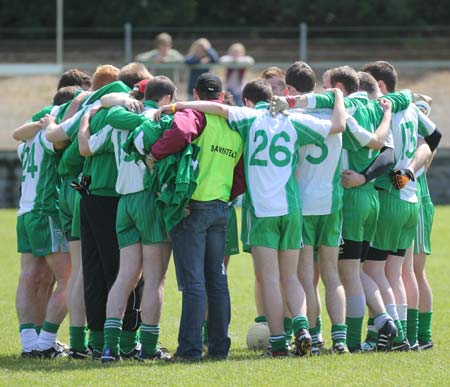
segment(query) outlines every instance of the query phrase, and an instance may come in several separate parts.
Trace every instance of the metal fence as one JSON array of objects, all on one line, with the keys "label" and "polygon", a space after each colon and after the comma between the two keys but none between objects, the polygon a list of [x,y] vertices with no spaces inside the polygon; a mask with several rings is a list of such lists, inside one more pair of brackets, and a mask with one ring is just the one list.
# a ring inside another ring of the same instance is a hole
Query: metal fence
[{"label": "metal fence", "polygon": [[[181,52],[187,52],[192,41],[202,36],[207,37],[221,54],[225,53],[228,46],[235,41],[241,41],[247,48],[249,55],[262,62],[290,62],[300,59],[315,62],[325,61],[368,60],[383,57],[389,60],[450,60],[450,26],[390,26],[386,27],[360,26],[337,27],[308,25],[301,23],[294,27],[211,27],[207,28],[165,27],[134,27],[129,23],[120,28],[97,27],[93,28],[65,28],[59,46],[60,63],[93,62],[128,63],[137,53],[152,49],[154,36],[163,31],[170,33],[174,39],[175,47]],[[56,28],[24,28],[18,29],[0,28],[0,63],[23,63],[56,62],[57,57]]]}]

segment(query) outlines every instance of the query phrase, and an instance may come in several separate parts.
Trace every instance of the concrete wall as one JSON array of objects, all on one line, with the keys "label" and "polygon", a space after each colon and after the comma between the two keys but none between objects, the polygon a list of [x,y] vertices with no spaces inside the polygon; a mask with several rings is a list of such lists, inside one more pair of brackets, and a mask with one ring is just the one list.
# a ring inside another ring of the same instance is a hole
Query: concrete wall
[{"label": "concrete wall", "polygon": [[[21,173],[21,166],[15,151],[0,151],[0,208],[13,208],[18,207],[18,202],[20,195]],[[445,148],[439,150],[428,173],[428,179],[429,187],[434,204],[450,204],[450,148]]]}]

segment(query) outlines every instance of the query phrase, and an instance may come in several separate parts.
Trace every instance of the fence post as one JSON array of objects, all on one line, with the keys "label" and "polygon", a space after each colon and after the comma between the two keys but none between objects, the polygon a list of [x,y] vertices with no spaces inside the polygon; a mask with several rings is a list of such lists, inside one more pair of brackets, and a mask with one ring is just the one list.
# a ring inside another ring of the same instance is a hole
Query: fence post
[{"label": "fence post", "polygon": [[57,0],[56,5],[57,10],[56,31],[56,61],[57,65],[61,66],[61,71],[63,71],[63,24],[64,10],[63,12],[64,4],[64,0]]},{"label": "fence post", "polygon": [[307,24],[303,22],[299,24],[299,59],[302,61],[306,62],[307,60]]},{"label": "fence post", "polygon": [[124,63],[126,64],[131,62],[132,60],[132,24],[128,22],[124,24]]}]

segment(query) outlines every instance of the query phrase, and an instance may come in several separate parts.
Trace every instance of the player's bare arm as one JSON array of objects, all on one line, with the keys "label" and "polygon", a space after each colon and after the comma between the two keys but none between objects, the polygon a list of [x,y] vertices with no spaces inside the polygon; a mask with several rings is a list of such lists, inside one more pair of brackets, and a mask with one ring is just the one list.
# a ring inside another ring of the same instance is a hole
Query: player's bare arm
[{"label": "player's bare arm", "polygon": [[340,89],[334,88],[327,91],[333,92],[335,96],[335,101],[332,116],[331,122],[332,122],[330,133],[331,134],[341,133],[345,131],[346,123],[346,113],[344,103],[344,99],[342,91]]},{"label": "player's bare arm", "polygon": [[223,118],[228,119],[228,105],[223,104],[215,102],[207,101],[190,101],[188,102],[177,102],[173,104],[162,106],[155,114],[155,119],[159,120],[161,115],[161,114],[174,113],[177,111],[185,109],[192,109],[204,113],[222,116]]},{"label": "player's bare arm", "polygon": [[381,98],[379,101],[381,107],[384,113],[383,117],[378,127],[374,133],[373,132],[373,137],[371,141],[366,145],[368,148],[375,149],[379,150],[385,146],[386,139],[389,132],[390,123],[392,115],[392,104],[388,99]]},{"label": "player's bare arm", "polygon": [[13,133],[13,138],[17,141],[25,141],[34,137],[38,131],[45,127],[45,122],[41,120],[39,121],[33,122],[29,122],[22,125],[15,129]]},{"label": "player's bare arm", "polygon": [[89,112],[85,113],[82,118],[80,124],[78,135],[79,147],[80,155],[85,156],[92,156],[92,152],[90,151],[89,144],[90,134],[89,125],[89,121],[92,116],[97,113],[97,112],[101,107],[100,105],[89,110]]},{"label": "player's bare arm", "polygon": [[115,93],[111,93],[103,96],[100,100],[102,107],[106,107],[106,108],[120,105],[124,107],[131,112],[140,113],[143,111],[144,107],[142,102],[137,100],[133,98],[128,94],[123,92],[119,92]]}]

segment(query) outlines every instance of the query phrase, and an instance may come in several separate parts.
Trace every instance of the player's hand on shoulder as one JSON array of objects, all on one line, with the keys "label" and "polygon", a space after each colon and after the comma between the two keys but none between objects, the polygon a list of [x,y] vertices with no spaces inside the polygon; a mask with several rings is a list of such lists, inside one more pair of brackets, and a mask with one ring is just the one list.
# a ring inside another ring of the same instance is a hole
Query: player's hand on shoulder
[{"label": "player's hand on shoulder", "polygon": [[39,125],[41,128],[45,128],[51,124],[53,124],[55,121],[55,117],[48,114],[47,114],[39,120]]},{"label": "player's hand on shoulder", "polygon": [[124,101],[124,107],[128,110],[134,113],[140,113],[144,110],[144,106],[142,102],[133,98],[129,98]]},{"label": "player's hand on shoulder", "polygon": [[388,111],[392,111],[392,104],[389,100],[384,98],[380,98],[379,101],[379,103],[384,112]]}]

